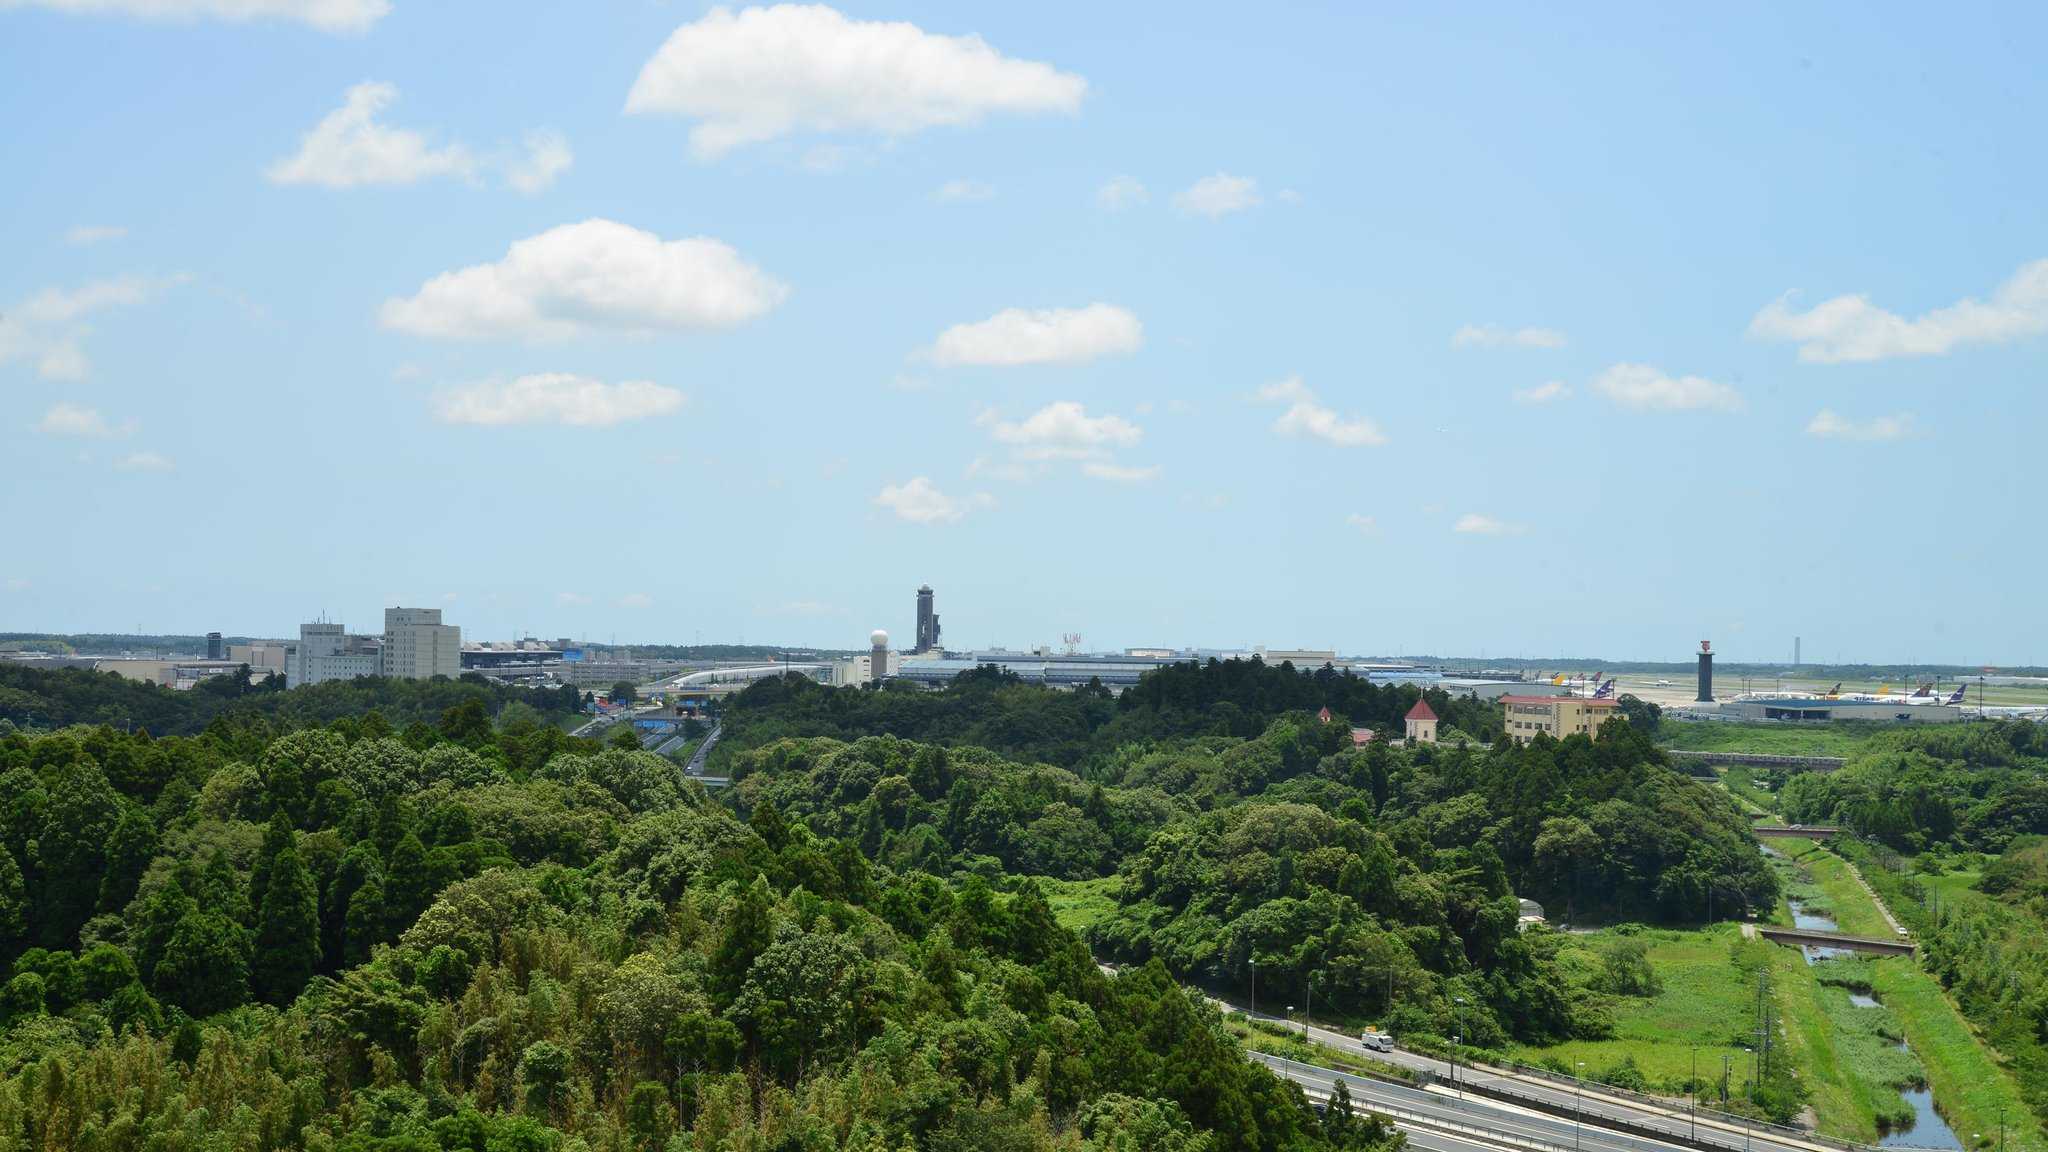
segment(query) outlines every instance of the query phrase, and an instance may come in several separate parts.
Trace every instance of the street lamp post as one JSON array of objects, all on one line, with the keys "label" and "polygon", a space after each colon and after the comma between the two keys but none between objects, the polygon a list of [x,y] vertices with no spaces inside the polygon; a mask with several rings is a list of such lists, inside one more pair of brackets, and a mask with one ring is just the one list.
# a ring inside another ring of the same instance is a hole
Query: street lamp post
[{"label": "street lamp post", "polygon": [[1691,1139],[1697,1143],[1697,1047],[1693,1045],[1690,1049],[1690,1071],[1688,1085],[1688,1099],[1691,1128]]},{"label": "street lamp post", "polygon": [[1581,1131],[1583,1108],[1583,1082],[1585,1061],[1576,1061],[1576,1067],[1580,1070],[1574,1078],[1575,1095],[1574,1114],[1574,1148],[1576,1152],[1580,1149]]},{"label": "street lamp post", "polygon": [[1467,1002],[1465,998],[1457,995],[1454,999],[1456,1006],[1457,1027],[1454,1036],[1454,1043],[1451,1053],[1451,1071],[1454,1088],[1459,1096],[1462,1097],[1462,1089],[1458,1087],[1457,1064],[1457,1047],[1462,1045],[1463,1022],[1464,1016],[1463,1007]]},{"label": "street lamp post", "polygon": [[1250,999],[1249,1014],[1251,1018],[1256,1019],[1256,963],[1255,958],[1248,958],[1248,965],[1250,972]]},{"label": "street lamp post", "polygon": [[1729,1082],[1731,1055],[1724,1053],[1723,1057],[1724,1069],[1720,1095],[1723,1107],[1727,1107],[1729,1096]]},{"label": "street lamp post", "polygon": [[[1745,1130],[1745,1152],[1750,1152],[1751,1142],[1751,1125],[1747,1112],[1744,1116]],[[1755,1102],[1758,1085],[1755,1079],[1757,1073],[1753,1072],[1752,1093],[1752,1102]],[[1754,1055],[1753,1050],[1745,1048],[1745,1051],[1750,1051]]]}]

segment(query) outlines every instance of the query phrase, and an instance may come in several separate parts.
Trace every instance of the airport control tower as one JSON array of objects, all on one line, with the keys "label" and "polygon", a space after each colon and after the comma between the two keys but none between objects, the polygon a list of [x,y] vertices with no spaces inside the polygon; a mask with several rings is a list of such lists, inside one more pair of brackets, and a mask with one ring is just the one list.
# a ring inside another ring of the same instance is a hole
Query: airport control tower
[{"label": "airport control tower", "polygon": [[1712,703],[1713,654],[1711,650],[1711,641],[1702,639],[1698,656],[1698,683],[1696,702],[1705,703]]},{"label": "airport control tower", "polygon": [[914,652],[923,653],[938,650],[941,646],[939,617],[934,610],[934,593],[930,585],[922,585],[916,592],[916,620]]}]

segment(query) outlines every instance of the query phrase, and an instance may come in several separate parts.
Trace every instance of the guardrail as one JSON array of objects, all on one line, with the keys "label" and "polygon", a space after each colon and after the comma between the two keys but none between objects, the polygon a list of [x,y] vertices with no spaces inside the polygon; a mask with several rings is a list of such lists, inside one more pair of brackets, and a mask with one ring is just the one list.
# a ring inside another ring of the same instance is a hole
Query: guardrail
[{"label": "guardrail", "polygon": [[[1481,1071],[1495,1069],[1534,1079],[1539,1079],[1578,1091],[1590,1091],[1654,1108],[1677,1122],[1688,1122],[1695,1116],[1716,1125],[1744,1128],[1772,1136],[1854,1152],[1877,1152],[1873,1147],[1807,1130],[1761,1120],[1741,1114],[1727,1112],[1559,1073],[1541,1067],[1507,1061],[1476,1066]],[[1733,1147],[1716,1143],[1715,1147]]]}]

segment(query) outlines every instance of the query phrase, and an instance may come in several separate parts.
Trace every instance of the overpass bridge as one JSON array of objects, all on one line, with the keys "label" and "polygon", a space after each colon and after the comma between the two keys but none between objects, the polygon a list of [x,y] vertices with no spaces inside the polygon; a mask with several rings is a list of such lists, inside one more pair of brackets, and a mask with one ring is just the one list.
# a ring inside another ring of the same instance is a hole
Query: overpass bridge
[{"label": "overpass bridge", "polygon": [[[1840,826],[1809,825],[1754,825],[1751,831],[1758,839],[1803,839],[1813,841],[1823,841],[1842,835],[1844,831]],[[1759,816],[1755,819],[1767,819],[1767,816]]]},{"label": "overpass bridge", "polygon": [[1714,766],[1745,766],[1771,768],[1784,768],[1826,772],[1841,768],[1847,761],[1842,757],[1788,755],[1730,752],[1693,751],[1664,748],[1665,753],[1675,764],[1690,770],[1703,769],[1710,772]]}]

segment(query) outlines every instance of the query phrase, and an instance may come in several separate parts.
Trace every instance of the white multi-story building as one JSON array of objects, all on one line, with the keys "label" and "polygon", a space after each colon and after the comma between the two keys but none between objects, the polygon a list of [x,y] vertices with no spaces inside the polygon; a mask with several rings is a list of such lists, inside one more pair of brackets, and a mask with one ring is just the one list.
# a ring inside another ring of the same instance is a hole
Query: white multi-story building
[{"label": "white multi-story building", "polygon": [[380,656],[374,638],[347,635],[342,624],[323,622],[308,622],[301,625],[299,642],[288,649],[285,665],[288,688],[380,674]]},{"label": "white multi-story building", "polygon": [[441,623],[441,609],[392,607],[385,610],[381,665],[382,674],[393,678],[426,679],[438,675],[453,679],[461,675],[461,640],[459,627]]}]

